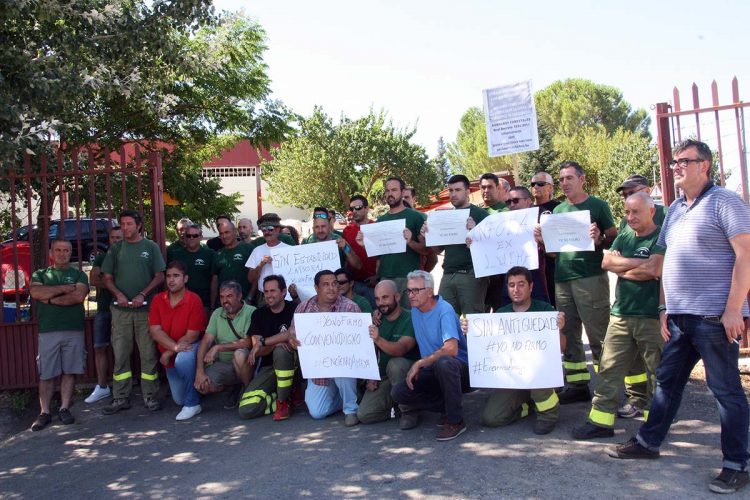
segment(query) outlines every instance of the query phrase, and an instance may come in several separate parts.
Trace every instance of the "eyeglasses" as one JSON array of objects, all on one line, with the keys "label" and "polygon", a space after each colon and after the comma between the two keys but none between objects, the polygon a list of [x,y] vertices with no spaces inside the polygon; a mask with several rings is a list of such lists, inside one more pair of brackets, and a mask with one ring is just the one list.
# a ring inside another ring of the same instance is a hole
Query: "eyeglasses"
[{"label": "eyeglasses", "polygon": [[350,280],[337,280],[337,283],[342,286],[346,285],[351,282],[350,281]]},{"label": "eyeglasses", "polygon": [[278,226],[271,225],[267,225],[269,226],[264,226],[259,229],[264,232],[271,232]]},{"label": "eyeglasses", "polygon": [[185,237],[191,239],[199,238],[202,236],[199,234],[186,234]]},{"label": "eyeglasses", "polygon": [[405,291],[407,294],[408,295],[415,295],[427,288],[423,287],[421,288],[406,288]]},{"label": "eyeglasses", "polygon": [[535,181],[537,182],[532,182],[529,184],[533,187],[542,187],[549,184],[548,182],[540,181]]},{"label": "eyeglasses", "polygon": [[673,170],[678,167],[683,169],[687,167],[689,163],[694,162],[699,163],[707,160],[699,159],[701,158],[696,159],[680,158],[682,159],[673,160],[669,162],[669,168]]},{"label": "eyeglasses", "polygon": [[531,198],[523,197],[521,198],[510,198],[508,201],[508,203],[512,203],[514,204],[518,203],[522,200],[527,200]]},{"label": "eyeglasses", "polygon": [[328,214],[320,213],[318,213],[313,215],[313,218],[318,219],[327,219],[329,218]]},{"label": "eyeglasses", "polygon": [[349,206],[350,210],[358,211],[363,209],[364,207],[364,205],[360,205],[358,206]]}]

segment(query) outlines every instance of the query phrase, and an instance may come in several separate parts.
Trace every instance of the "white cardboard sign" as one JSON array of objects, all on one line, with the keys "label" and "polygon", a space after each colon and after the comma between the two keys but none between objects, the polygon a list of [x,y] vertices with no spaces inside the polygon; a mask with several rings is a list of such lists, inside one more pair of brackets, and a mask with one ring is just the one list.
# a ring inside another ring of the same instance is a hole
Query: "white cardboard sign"
[{"label": "white cardboard sign", "polygon": [[426,246],[430,247],[435,246],[441,246],[459,244],[465,244],[467,233],[466,224],[470,214],[470,209],[456,209],[452,210],[435,210],[428,213],[427,223]]},{"label": "white cardboard sign", "polygon": [[371,257],[388,254],[396,254],[406,252],[406,241],[403,235],[405,227],[405,219],[397,219],[388,221],[366,224],[359,227],[363,235],[365,247],[368,257]]},{"label": "white cardboard sign", "polygon": [[588,210],[546,215],[541,217],[540,223],[546,252],[595,251],[594,242],[589,234],[591,222],[589,209]]},{"label": "white cardboard sign", "polygon": [[472,240],[470,248],[476,278],[493,275],[502,274],[512,267],[517,266],[523,266],[529,269],[538,269],[538,247],[533,235],[538,213],[538,207],[492,214],[483,220],[467,234]]},{"label": "white cardboard sign", "polygon": [[295,283],[300,297],[308,297],[315,295],[314,284],[314,277],[317,272],[323,270],[335,271],[341,266],[337,244],[333,241],[327,241],[316,243],[286,247],[271,250],[272,261],[274,273],[282,275],[285,279],[288,286]]}]

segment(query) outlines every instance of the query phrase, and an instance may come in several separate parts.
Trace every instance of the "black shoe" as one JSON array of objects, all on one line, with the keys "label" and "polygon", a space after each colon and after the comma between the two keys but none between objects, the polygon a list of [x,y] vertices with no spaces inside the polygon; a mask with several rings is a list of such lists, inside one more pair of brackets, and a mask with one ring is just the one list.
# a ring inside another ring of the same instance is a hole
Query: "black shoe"
[{"label": "black shoe", "polygon": [[58,414],[60,421],[65,425],[70,425],[74,423],[75,423],[75,419],[68,409],[66,408],[60,408]]},{"label": "black shoe", "polygon": [[128,398],[115,398],[107,405],[102,408],[102,413],[105,415],[111,415],[123,410],[131,408],[130,402]]},{"label": "black shoe", "polygon": [[44,429],[51,421],[51,417],[49,413],[40,413],[36,419],[31,426],[31,430],[35,432]]},{"label": "black shoe", "polygon": [[611,457],[621,459],[654,459],[659,458],[660,454],[659,451],[653,451],[641,445],[634,436],[628,441],[606,450],[607,454]]},{"label": "black shoe", "polygon": [[574,439],[581,440],[612,437],[614,436],[614,430],[609,428],[601,427],[588,422],[587,421],[584,425],[573,429],[571,434]]},{"label": "black shoe", "polygon": [[561,405],[579,402],[591,402],[591,394],[587,385],[583,386],[567,386],[558,394],[559,402]]},{"label": "black shoe", "polygon": [[243,384],[237,384],[226,392],[225,397],[224,405],[224,409],[232,409],[237,407],[241,393],[243,392]]},{"label": "black shoe", "polygon": [[147,397],[149,398],[144,398],[144,405],[149,411],[154,412],[161,410],[162,407],[161,404],[156,398],[152,397]]},{"label": "black shoe", "polygon": [[619,418],[629,419],[638,417],[643,415],[643,410],[632,404],[628,403],[616,411]]},{"label": "black shoe", "polygon": [[739,471],[727,468],[723,468],[718,476],[717,476],[709,483],[709,488],[711,492],[726,494],[735,492],[747,485],[749,481],[748,472],[746,471]]},{"label": "black shoe", "polygon": [[533,430],[534,433],[538,435],[544,435],[548,434],[553,431],[556,426],[557,422],[548,420],[536,420]]}]

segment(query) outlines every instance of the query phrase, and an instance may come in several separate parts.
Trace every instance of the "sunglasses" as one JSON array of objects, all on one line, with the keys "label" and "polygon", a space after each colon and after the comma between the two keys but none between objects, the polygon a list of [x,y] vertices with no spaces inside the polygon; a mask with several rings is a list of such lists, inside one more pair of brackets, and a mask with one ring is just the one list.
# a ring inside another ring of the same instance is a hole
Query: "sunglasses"
[{"label": "sunglasses", "polygon": [[351,282],[348,280],[337,280],[337,283],[342,286],[346,285]]},{"label": "sunglasses", "polygon": [[533,187],[542,187],[549,184],[550,183],[542,181],[538,181],[536,182],[532,182],[529,184]]},{"label": "sunglasses", "polygon": [[510,203],[518,203],[522,200],[526,200],[531,198],[524,197],[522,198],[511,198],[507,201]]},{"label": "sunglasses", "polygon": [[329,218],[328,214],[318,213],[313,215],[313,218],[318,219],[327,219]]},{"label": "sunglasses", "polygon": [[358,211],[363,209],[364,207],[364,205],[360,205],[358,206],[349,206],[350,210]]},{"label": "sunglasses", "polygon": [[260,228],[262,231],[266,232],[270,232],[274,230],[277,226],[271,225],[267,225],[269,226],[264,226]]},{"label": "sunglasses", "polygon": [[186,234],[185,237],[191,239],[199,238],[202,236],[199,234]]}]

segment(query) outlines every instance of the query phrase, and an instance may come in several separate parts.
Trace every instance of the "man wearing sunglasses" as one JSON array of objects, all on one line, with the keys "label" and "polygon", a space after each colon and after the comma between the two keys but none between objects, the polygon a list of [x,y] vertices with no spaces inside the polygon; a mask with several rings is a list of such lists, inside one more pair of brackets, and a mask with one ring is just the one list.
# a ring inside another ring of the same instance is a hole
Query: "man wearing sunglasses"
[{"label": "man wearing sunglasses", "polygon": [[[552,176],[546,172],[537,172],[532,178],[530,185],[535,207],[539,206],[539,217],[544,214],[551,214],[556,206],[561,203],[554,198],[554,184]],[[555,307],[555,258],[544,254],[543,262],[545,271],[546,287],[548,292],[550,303]]]},{"label": "man wearing sunglasses", "polygon": [[304,240],[303,244],[308,244],[329,241],[334,241],[339,248],[340,266],[347,266],[351,269],[358,269],[362,266],[359,258],[344,238],[333,231],[333,222],[328,213],[328,210],[322,207],[316,207],[314,211],[313,220],[313,232],[309,237]]},{"label": "man wearing sunglasses", "polygon": [[191,223],[185,230],[184,236],[185,240],[185,250],[174,255],[175,260],[183,263],[187,270],[187,289],[199,296],[208,316],[211,310],[211,288],[217,289],[218,283],[218,276],[213,273],[216,255],[214,251],[205,246],[201,245],[202,230],[199,225]]},{"label": "man wearing sunglasses", "polygon": [[[274,213],[266,213],[260,217],[257,222],[259,229],[262,233],[266,243],[255,248],[245,263],[247,270],[247,279],[251,282],[257,285],[257,290],[263,290],[263,281],[266,277],[274,274],[271,252],[271,248],[282,248],[290,246],[279,240],[280,230],[280,217]],[[258,300],[259,308],[263,305],[262,300]]]},{"label": "man wearing sunglasses", "polygon": [[[539,268],[530,271],[532,278],[531,298],[538,301],[549,302],[549,293],[546,287],[546,279],[545,275],[546,269],[543,257],[545,253],[540,249]],[[523,209],[527,209],[532,207],[533,198],[529,190],[526,187],[518,186],[511,189],[509,192],[508,204],[511,211]],[[508,292],[507,281],[505,279],[502,285],[503,304],[508,305],[512,302]]]},{"label": "man wearing sunglasses", "polygon": [[357,236],[360,232],[360,226],[375,222],[369,218],[369,206],[367,198],[361,195],[356,195],[351,198],[349,205],[353,221],[343,230],[343,237],[347,242],[358,257],[361,263],[361,268],[352,270],[352,274],[354,281],[354,292],[366,298],[370,304],[371,308],[375,304],[374,287],[377,283],[377,257],[368,257],[365,248],[357,243]]}]

